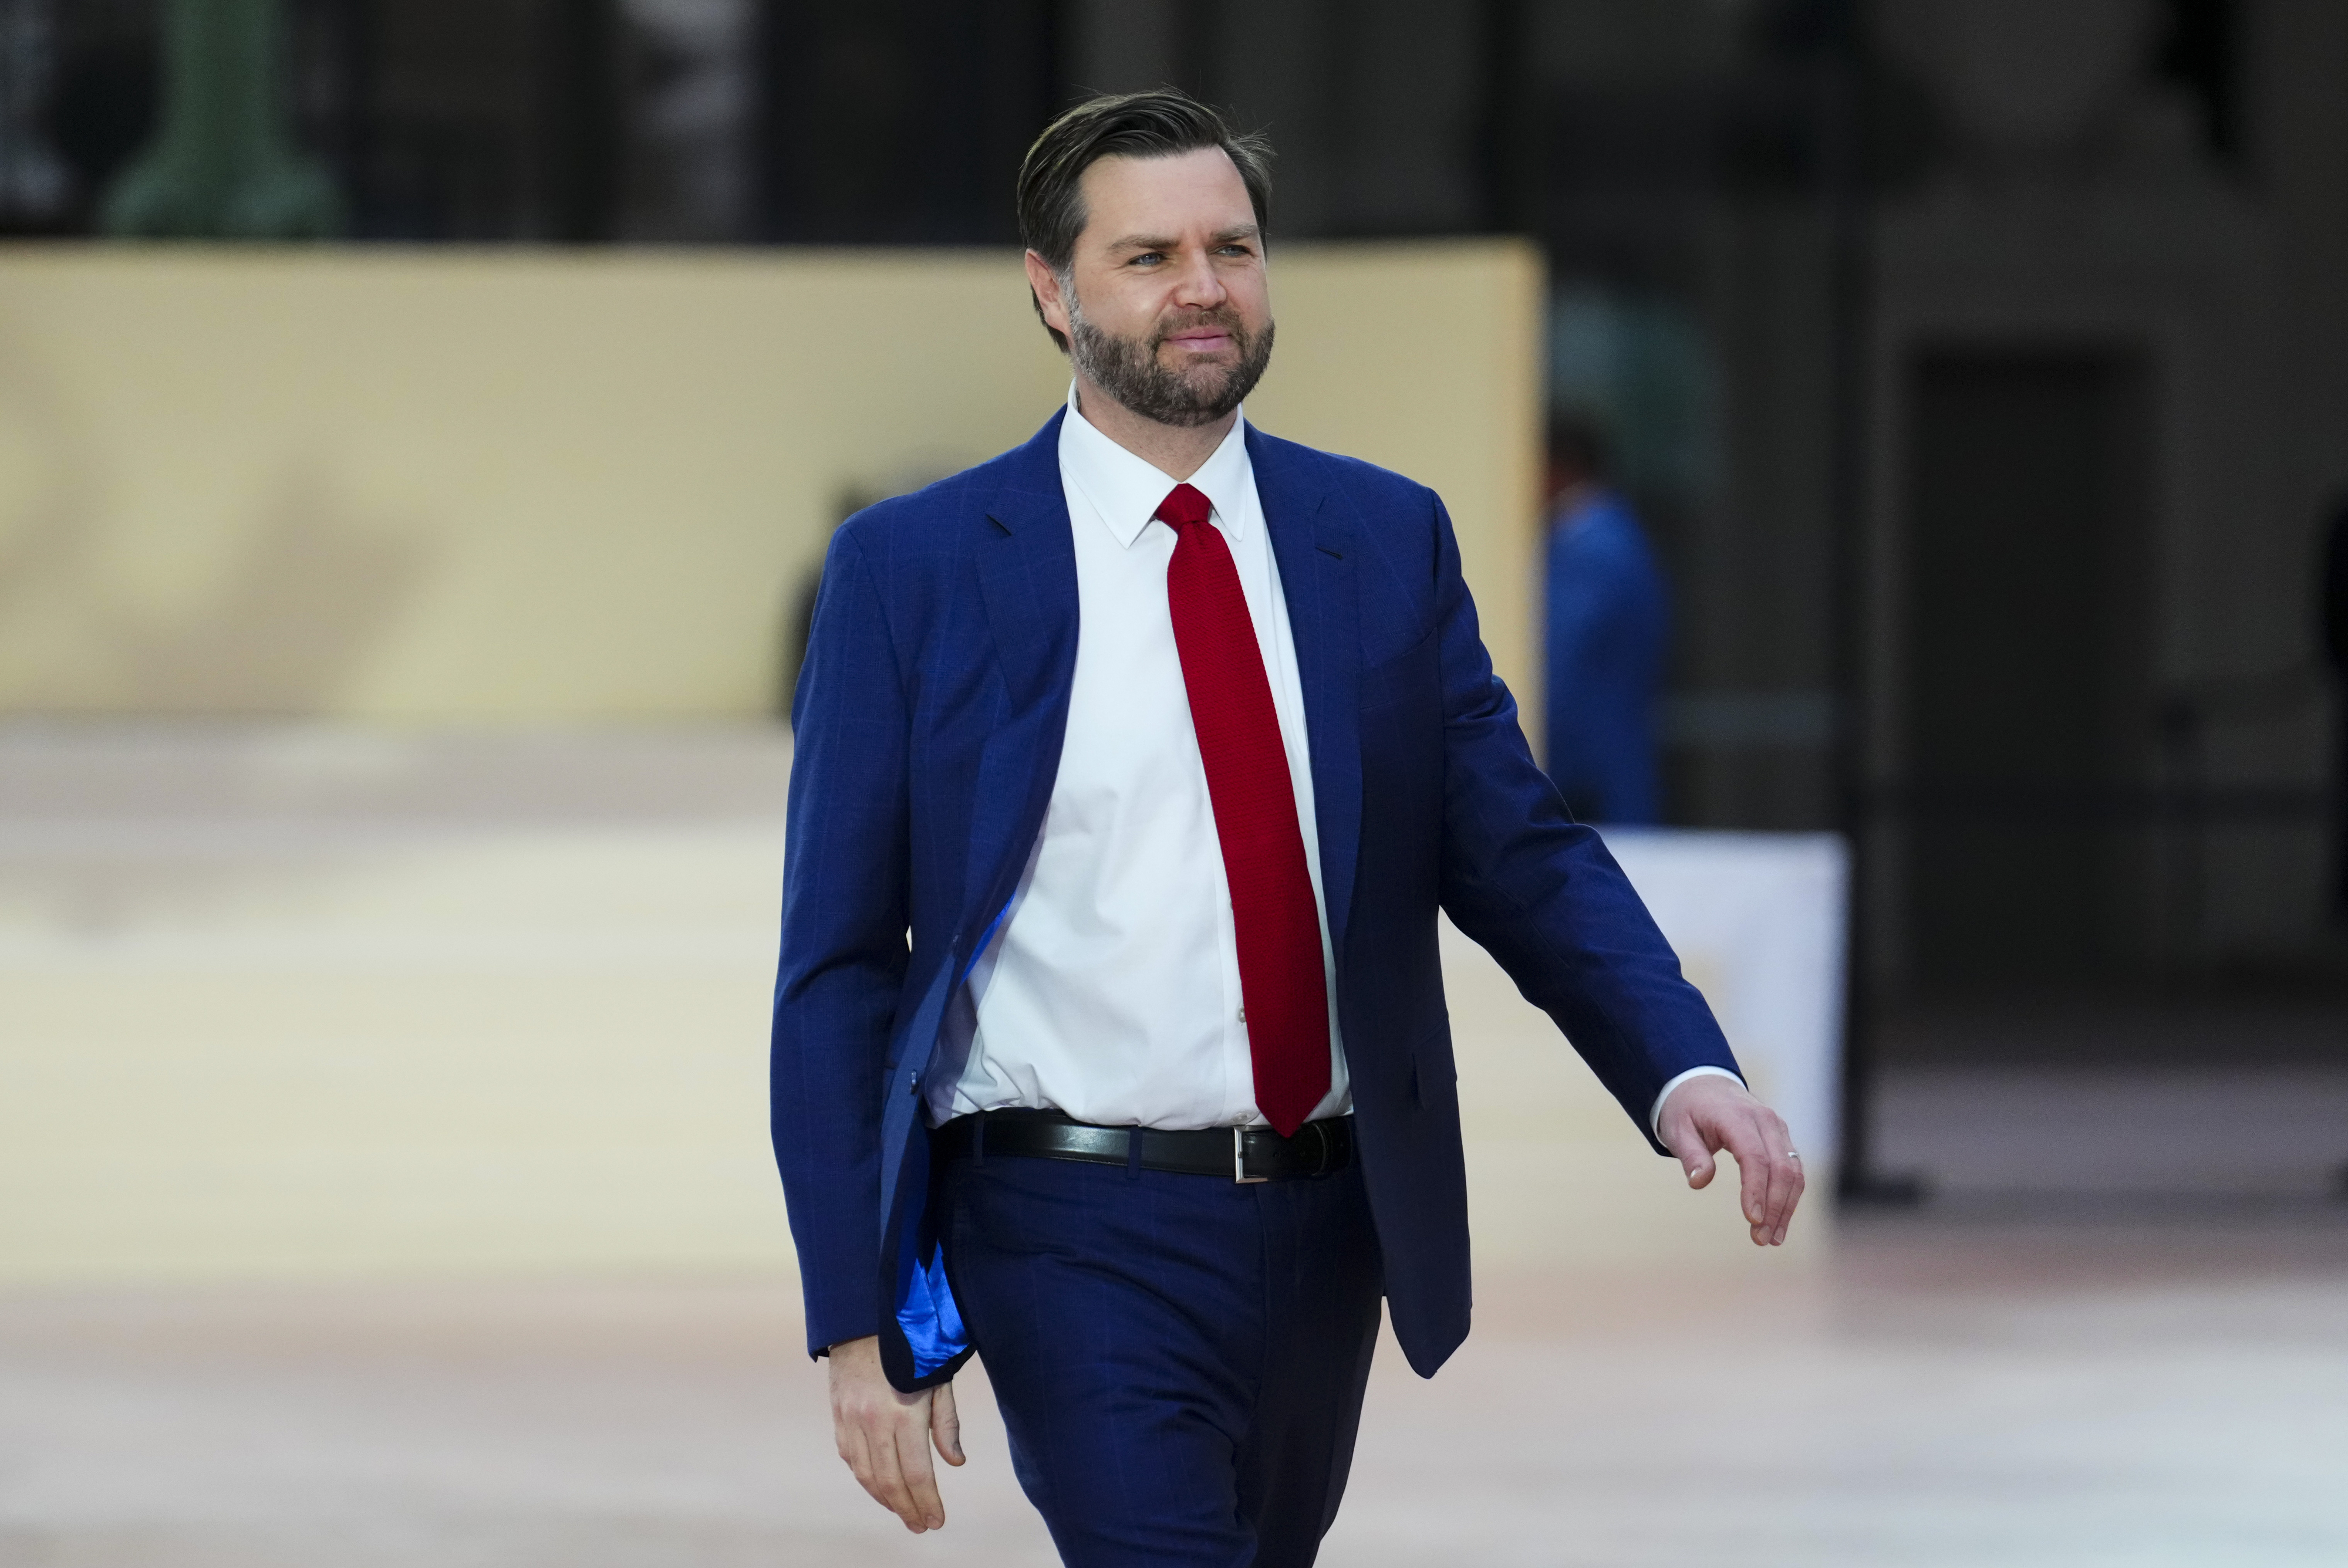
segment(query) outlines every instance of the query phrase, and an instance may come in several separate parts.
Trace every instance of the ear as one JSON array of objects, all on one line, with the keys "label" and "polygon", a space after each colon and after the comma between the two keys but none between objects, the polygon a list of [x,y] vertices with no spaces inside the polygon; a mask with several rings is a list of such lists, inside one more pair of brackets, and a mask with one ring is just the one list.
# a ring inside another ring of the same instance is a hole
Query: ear
[{"label": "ear", "polygon": [[1071,332],[1067,303],[1064,296],[1059,277],[1036,251],[1029,251],[1025,253],[1025,266],[1039,314],[1049,328],[1065,339]]}]

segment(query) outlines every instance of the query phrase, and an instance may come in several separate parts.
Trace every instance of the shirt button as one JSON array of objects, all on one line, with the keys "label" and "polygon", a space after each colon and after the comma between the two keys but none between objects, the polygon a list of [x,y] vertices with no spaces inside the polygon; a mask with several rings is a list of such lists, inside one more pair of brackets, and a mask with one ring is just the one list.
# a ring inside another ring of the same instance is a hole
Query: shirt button
[{"label": "shirt button", "polygon": [[1242,1007],[1238,1011],[1237,1016],[1238,1021],[1244,1023],[1246,1020],[1244,1008]]}]

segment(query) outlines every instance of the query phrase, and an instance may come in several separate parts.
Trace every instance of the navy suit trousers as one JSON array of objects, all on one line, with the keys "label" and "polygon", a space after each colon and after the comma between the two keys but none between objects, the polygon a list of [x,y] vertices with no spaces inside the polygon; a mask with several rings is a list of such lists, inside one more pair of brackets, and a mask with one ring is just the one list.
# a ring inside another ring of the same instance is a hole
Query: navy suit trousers
[{"label": "navy suit trousers", "polygon": [[1380,1319],[1382,1266],[1358,1166],[1323,1177],[1242,1184],[1218,1178],[1066,1161],[999,1155],[958,1161],[944,1173],[946,1266],[1004,1419],[1014,1471],[1069,1568],[1308,1568],[1343,1494]]}]

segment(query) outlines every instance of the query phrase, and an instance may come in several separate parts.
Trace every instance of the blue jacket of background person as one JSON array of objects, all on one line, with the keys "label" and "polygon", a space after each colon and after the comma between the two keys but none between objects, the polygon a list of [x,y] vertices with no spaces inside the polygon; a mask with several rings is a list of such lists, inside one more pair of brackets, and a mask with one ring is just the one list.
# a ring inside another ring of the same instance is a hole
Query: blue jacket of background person
[{"label": "blue jacket of background person", "polygon": [[[808,1350],[877,1333],[891,1382],[906,1389],[943,1381],[971,1352],[934,1234],[922,1093],[948,1003],[1002,917],[1040,831],[1061,754],[1079,624],[1073,537],[1058,470],[1058,415],[1030,442],[984,465],[853,516],[833,537],[794,705],[796,736],[772,1048],[771,1127],[802,1271]],[[1595,832],[1574,823],[1531,755],[1480,640],[1449,519],[1435,493],[1397,475],[1250,431],[1246,440],[1292,623],[1303,691],[1323,876],[1362,1167],[1377,1228],[1392,1327],[1412,1367],[1430,1376],[1467,1334],[1470,1295],[1467,1204],[1453,1055],[1438,955],[1437,910],[1492,952],[1529,999],[1548,1011],[1641,1129],[1663,1084],[1695,1065],[1735,1066],[1712,1014]]]},{"label": "blue jacket of background person", "polygon": [[1653,711],[1663,674],[1669,630],[1667,591],[1648,541],[1626,502],[1615,491],[1599,490],[1559,517],[1551,530],[1548,548],[1546,734],[1550,774],[1576,815],[1591,821],[1628,825],[1652,825],[1661,818]]}]

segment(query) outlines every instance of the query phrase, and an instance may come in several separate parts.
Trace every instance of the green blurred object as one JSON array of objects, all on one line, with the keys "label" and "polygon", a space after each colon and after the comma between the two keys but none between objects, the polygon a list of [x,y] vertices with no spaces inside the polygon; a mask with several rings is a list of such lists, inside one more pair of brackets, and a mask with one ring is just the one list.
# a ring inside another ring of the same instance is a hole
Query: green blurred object
[{"label": "green blurred object", "polygon": [[339,235],[345,225],[343,199],[324,169],[294,145],[282,102],[282,0],[169,0],[163,123],[154,142],[113,185],[105,197],[100,222],[105,233],[121,238],[266,240],[319,239]]}]

